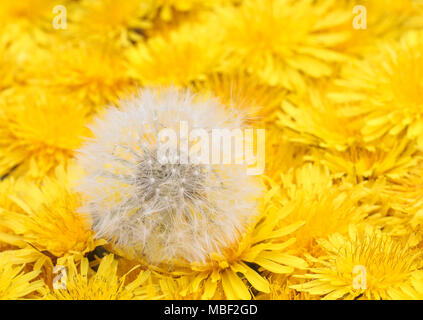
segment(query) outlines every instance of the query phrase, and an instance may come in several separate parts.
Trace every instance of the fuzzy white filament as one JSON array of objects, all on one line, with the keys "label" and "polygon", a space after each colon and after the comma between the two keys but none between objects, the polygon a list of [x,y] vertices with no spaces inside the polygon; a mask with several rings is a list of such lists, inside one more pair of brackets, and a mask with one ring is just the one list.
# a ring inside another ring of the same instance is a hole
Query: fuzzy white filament
[{"label": "fuzzy white filament", "polygon": [[94,134],[79,151],[78,163],[86,172],[78,188],[85,202],[80,211],[91,214],[97,236],[106,238],[118,247],[147,260],[151,263],[169,262],[178,259],[191,262],[205,260],[210,253],[219,252],[236,240],[249,218],[256,214],[256,200],[260,192],[260,187],[254,177],[248,176],[244,165],[215,165],[183,163],[163,164],[157,156],[160,129],[169,128],[178,132],[181,121],[185,121],[192,128],[201,128],[210,132],[215,128],[237,129],[242,126],[242,119],[228,112],[214,99],[202,100],[186,91],[168,90],[143,90],[135,97],[122,103],[122,108],[109,108],[90,128]]}]

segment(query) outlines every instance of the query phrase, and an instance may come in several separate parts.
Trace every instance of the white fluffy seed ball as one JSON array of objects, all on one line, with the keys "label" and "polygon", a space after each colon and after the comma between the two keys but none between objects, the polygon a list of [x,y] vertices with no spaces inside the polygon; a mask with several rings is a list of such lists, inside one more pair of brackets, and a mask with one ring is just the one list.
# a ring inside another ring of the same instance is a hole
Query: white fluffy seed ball
[{"label": "white fluffy seed ball", "polygon": [[90,214],[97,237],[105,238],[121,251],[154,264],[165,263],[205,261],[212,252],[220,252],[234,242],[252,217],[257,214],[257,200],[262,191],[257,177],[247,175],[246,165],[228,164],[209,165],[203,164],[163,164],[157,157],[159,131],[165,128],[174,130],[179,134],[181,121],[186,122],[190,130],[200,128],[207,130],[210,137],[212,129],[226,129],[242,128],[242,119],[224,109],[216,99],[202,99],[188,92],[171,88],[162,90],[145,89],[129,100],[122,102],[121,108],[110,108],[90,126],[93,135],[78,152],[77,163],[86,171],[77,189],[82,195],[84,205],[79,211]]}]

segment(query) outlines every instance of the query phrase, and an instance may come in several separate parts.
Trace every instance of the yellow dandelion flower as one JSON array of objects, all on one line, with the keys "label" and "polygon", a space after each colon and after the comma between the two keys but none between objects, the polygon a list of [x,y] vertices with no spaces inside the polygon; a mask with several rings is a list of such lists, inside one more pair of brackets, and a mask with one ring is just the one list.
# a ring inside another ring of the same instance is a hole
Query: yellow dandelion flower
[{"label": "yellow dandelion flower", "polygon": [[286,173],[291,169],[301,167],[305,162],[305,157],[309,152],[309,147],[290,141],[287,137],[286,132],[275,125],[270,124],[266,126],[266,157],[265,174],[278,184],[282,174]]},{"label": "yellow dandelion flower", "polygon": [[365,60],[354,63],[343,69],[342,80],[337,81],[341,88],[338,92],[331,93],[329,97],[341,103],[359,104],[354,108],[349,108],[349,116],[360,116],[366,120],[361,131],[365,141],[374,141],[386,135],[397,137],[406,130],[408,139],[416,139],[421,149],[423,145],[423,118],[421,93],[423,89],[422,79],[423,75],[423,32],[412,32],[405,35],[399,44],[386,44],[379,55],[371,55]]},{"label": "yellow dandelion flower", "polygon": [[54,38],[58,41],[51,41],[45,50],[40,50],[31,66],[32,77],[31,84],[46,89],[53,89],[63,94],[72,96],[77,100],[83,102],[87,110],[92,111],[97,111],[109,103],[114,103],[120,98],[131,92],[135,83],[129,74],[129,67],[123,51],[112,42],[104,41],[65,41]]},{"label": "yellow dandelion flower", "polygon": [[39,179],[54,172],[54,168],[60,165],[67,166],[74,150],[79,147],[81,138],[89,135],[89,130],[85,127],[88,120],[85,109],[73,98],[66,96],[43,91],[28,90],[18,99],[6,108],[0,110],[0,176],[11,175],[18,177],[22,175],[35,179]]},{"label": "yellow dandelion flower", "polygon": [[306,95],[293,95],[283,101],[281,109],[277,114],[277,125],[287,130],[287,137],[290,141],[308,146],[311,150],[306,159],[325,165],[335,174],[339,176],[345,175],[354,181],[360,181],[370,178],[374,179],[382,176],[399,177],[408,173],[419,161],[421,154],[415,142],[411,141],[403,134],[396,137],[383,137],[374,141],[367,141],[364,130],[368,122],[367,117],[357,115],[351,116],[351,107],[336,103],[325,97],[326,90],[312,87]]},{"label": "yellow dandelion flower", "polygon": [[5,234],[0,232],[0,240],[10,244],[10,246],[7,250],[0,252],[0,260],[5,261],[10,265],[14,265],[20,267],[24,266],[23,268],[24,272],[33,272],[37,275],[35,280],[42,280],[43,284],[43,288],[33,297],[38,299],[45,296],[44,287],[47,285],[51,286],[53,281],[53,269],[56,258],[47,251],[40,251],[27,242],[21,239],[23,238],[12,234]]},{"label": "yellow dandelion flower", "polygon": [[55,5],[62,5],[67,3],[67,0],[60,1],[52,0],[23,0],[19,1],[7,0],[3,0],[0,4],[0,30],[7,27],[7,32],[13,32],[14,30],[22,32],[28,32],[36,28],[40,28],[46,25],[47,21],[51,23],[53,15],[52,10]]},{"label": "yellow dandelion flower", "polygon": [[27,41],[17,41],[16,37],[0,30],[0,98],[0,109],[6,109],[10,99],[15,100],[21,96],[21,90],[23,90],[28,83],[31,76],[34,76],[27,72],[33,60],[34,51],[35,52],[39,51],[39,45],[34,42],[31,38]]},{"label": "yellow dandelion flower", "polygon": [[44,285],[44,281],[37,279],[40,272],[36,271],[24,272],[25,265],[16,265],[11,263],[1,255],[0,258],[0,300],[6,300],[29,299],[37,297],[41,291]]},{"label": "yellow dandelion flower", "polygon": [[361,181],[370,179],[374,180],[380,177],[399,178],[407,175],[421,160],[422,154],[415,142],[410,141],[405,136],[400,137],[384,139],[368,145],[354,145],[344,151],[335,151],[327,152],[316,149],[311,158],[329,167],[332,172],[338,176],[346,176],[354,181]]},{"label": "yellow dandelion flower", "polygon": [[230,7],[219,10],[215,23],[225,30],[225,36],[224,40],[228,58],[226,59],[224,68],[228,70],[237,69],[246,71],[264,83],[271,85],[277,85],[290,89],[305,89],[305,78],[312,78],[318,79],[329,76],[334,72],[334,62],[344,61],[344,56],[335,50],[335,46],[345,41],[349,37],[349,32],[337,31],[335,28],[350,19],[351,13],[335,6],[334,0],[316,2],[309,0],[296,1],[286,0],[246,0],[238,7]]},{"label": "yellow dandelion flower", "polygon": [[207,78],[192,82],[192,88],[196,91],[218,97],[222,104],[230,109],[236,109],[245,114],[248,119],[254,124],[264,122],[269,122],[273,119],[273,115],[279,108],[282,101],[286,94],[286,90],[282,88],[268,86],[263,84],[253,77],[243,73],[223,74],[212,73]]},{"label": "yellow dandelion flower", "polygon": [[416,271],[422,267],[421,252],[412,248],[404,241],[398,240],[371,228],[366,228],[363,232],[351,227],[349,231],[349,236],[345,237],[335,233],[327,240],[322,240],[321,245],[325,252],[325,256],[316,261],[317,265],[310,269],[310,273],[303,276],[310,281],[303,284],[290,286],[294,289],[307,292],[313,295],[319,295],[326,299],[391,299],[406,298],[413,289],[411,280]]},{"label": "yellow dandelion flower", "polygon": [[422,209],[423,195],[423,169],[421,163],[416,169],[411,171],[407,177],[399,179],[389,179],[389,184],[385,187],[384,194],[388,200],[389,199],[393,209],[400,212],[406,213],[412,216],[419,214]]},{"label": "yellow dandelion flower", "polygon": [[9,234],[0,234],[1,240],[5,240],[14,246],[4,251],[0,252],[0,260],[8,261],[8,264],[20,266],[25,265],[24,270],[27,272],[34,271],[38,273],[38,278],[43,280],[45,284],[50,284],[52,280],[51,274],[53,267],[52,257],[46,252],[42,252],[36,249],[24,241],[20,237]]},{"label": "yellow dandelion flower", "polygon": [[217,41],[219,31],[218,28],[209,24],[204,25],[186,24],[177,29],[148,39],[146,43],[142,43],[128,52],[129,59],[131,66],[133,75],[144,85],[150,86],[155,85],[163,85],[186,86],[196,80],[205,80],[209,74],[216,70],[221,54],[221,47]]},{"label": "yellow dandelion flower", "polygon": [[360,224],[378,208],[370,200],[361,205],[360,202],[367,194],[345,181],[335,182],[328,169],[319,165],[313,165],[309,163],[301,167],[283,174],[281,178],[281,185],[273,187],[281,190],[278,194],[278,207],[281,212],[285,212],[287,217],[283,222],[289,224],[303,222],[304,226],[291,235],[297,239],[294,248],[298,254],[314,254],[318,255],[322,252],[317,240],[327,238],[334,233],[346,234],[350,224]]},{"label": "yellow dandelion flower", "polygon": [[340,46],[340,50],[362,56],[363,54],[377,51],[377,44],[387,40],[396,40],[403,34],[409,30],[421,29],[423,25],[422,11],[423,7],[420,0],[403,0],[399,1],[385,0],[343,0],[339,5],[345,5],[347,9],[351,14],[351,18],[343,28],[346,30],[354,29],[348,41]]},{"label": "yellow dandelion flower", "polygon": [[422,168],[421,164],[415,168],[406,176],[399,178],[384,178],[376,180],[373,184],[374,188],[378,190],[379,201],[383,202],[387,209],[392,214],[404,219],[398,227],[403,228],[414,219],[417,227],[421,214],[421,203],[423,200],[422,186],[423,187],[422,172]]},{"label": "yellow dandelion flower", "polygon": [[288,136],[291,141],[314,147],[342,151],[362,140],[360,132],[362,119],[358,118],[353,119],[349,118],[344,115],[345,111],[338,105],[326,98],[324,94],[326,89],[319,86],[311,86],[306,94],[297,94],[288,96],[283,100],[277,113],[277,119],[276,123],[279,127],[287,129],[290,134]]},{"label": "yellow dandelion flower", "polygon": [[146,283],[150,275],[150,271],[140,271],[135,280],[129,283],[126,280],[127,274],[120,277],[117,274],[118,266],[118,262],[113,255],[108,255],[101,259],[97,271],[91,270],[87,257],[81,260],[78,268],[72,257],[61,261],[61,267],[64,267],[63,277],[60,281],[60,285],[57,285],[45,298],[55,300],[138,300],[153,299],[157,297],[150,295],[155,290],[149,289]]},{"label": "yellow dandelion flower", "polygon": [[392,224],[384,225],[384,231],[397,236],[409,236],[410,244],[423,247],[423,233],[421,227],[423,223],[423,179],[422,164],[420,163],[417,167],[411,170],[407,176],[399,178],[387,178],[376,181],[377,186],[375,188],[380,199],[379,201],[385,206],[386,214],[392,217]]},{"label": "yellow dandelion flower", "polygon": [[17,183],[14,192],[8,195],[14,205],[14,209],[1,208],[1,225],[13,231],[13,235],[18,236],[20,240],[41,252],[45,252],[56,257],[72,254],[81,256],[85,253],[93,250],[96,246],[104,244],[104,240],[93,240],[94,235],[90,228],[90,222],[88,218],[76,211],[80,204],[78,196],[69,190],[73,178],[70,174],[66,174],[63,169],[59,168],[56,171],[57,178],[45,178],[41,187],[34,182],[27,182]]},{"label": "yellow dandelion flower", "polygon": [[73,16],[74,22],[70,27],[74,27],[75,34],[85,34],[87,39],[92,37],[103,40],[108,39],[112,41],[117,41],[123,45],[129,45],[131,42],[138,41],[142,38],[142,32],[151,26],[151,12],[153,9],[153,1],[125,0],[126,1],[104,0],[82,0],[75,8],[75,12]]},{"label": "yellow dandelion flower", "polygon": [[[0,31],[1,37],[12,43],[17,52],[14,54],[15,60],[22,60],[24,57],[28,62],[19,61],[21,63],[30,63],[33,59],[34,53],[44,43],[48,42],[52,35],[59,32],[54,26],[54,22],[56,18],[54,7],[59,6],[67,8],[71,0],[24,0],[20,1],[4,0],[0,4]],[[15,70],[15,76],[26,80],[25,75],[21,72],[20,67]]]}]

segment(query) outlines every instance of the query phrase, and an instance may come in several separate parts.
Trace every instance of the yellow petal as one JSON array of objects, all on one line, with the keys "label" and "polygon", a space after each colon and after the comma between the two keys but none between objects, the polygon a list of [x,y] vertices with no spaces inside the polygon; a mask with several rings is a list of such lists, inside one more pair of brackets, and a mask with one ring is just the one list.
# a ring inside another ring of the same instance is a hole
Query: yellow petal
[{"label": "yellow petal", "polygon": [[259,291],[267,293],[271,292],[270,291],[269,282],[258,273],[254,270],[249,267],[245,264],[243,264],[245,271],[243,274],[252,286]]},{"label": "yellow petal", "polygon": [[204,292],[202,296],[202,299],[208,300],[212,298],[214,296],[217,286],[217,282],[215,281],[210,277],[206,280],[204,288]]},{"label": "yellow petal", "polygon": [[258,257],[254,262],[267,270],[275,273],[279,273],[283,274],[292,273],[294,270],[294,268],[286,266],[281,265],[277,263],[267,259]]},{"label": "yellow petal", "polygon": [[222,277],[222,281],[225,293],[229,300],[237,300],[239,299],[246,300],[252,299],[250,293],[243,281],[234,273],[230,270],[225,270]]}]

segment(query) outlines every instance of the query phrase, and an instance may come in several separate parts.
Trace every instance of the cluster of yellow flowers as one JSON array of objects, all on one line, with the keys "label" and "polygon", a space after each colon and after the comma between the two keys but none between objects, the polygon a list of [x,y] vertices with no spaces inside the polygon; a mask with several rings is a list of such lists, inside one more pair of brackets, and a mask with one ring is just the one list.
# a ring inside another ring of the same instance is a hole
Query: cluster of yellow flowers
[{"label": "cluster of yellow flowers", "polygon": [[[423,299],[423,2],[416,0],[0,0],[0,299]],[[168,124],[178,108],[206,126],[220,121],[218,108],[249,119],[248,124],[266,129],[266,171],[253,182],[234,170],[203,170],[200,175],[189,167],[171,169],[188,185],[184,200],[173,194],[168,208],[156,207],[146,183],[126,174],[139,167],[148,152],[136,149],[133,135],[142,132],[141,138],[147,139],[145,129],[137,128],[136,117],[156,120],[155,107]],[[163,101],[151,91],[134,98],[141,89],[172,86]],[[128,196],[131,184],[141,196],[135,200]],[[148,259],[158,253],[173,254],[169,259]],[[145,238],[143,248],[133,248],[135,239]],[[203,97],[217,96],[217,104]],[[133,106],[153,104],[141,110]],[[175,218],[179,210],[184,210],[184,216]],[[176,91],[189,93],[181,98]]]}]

